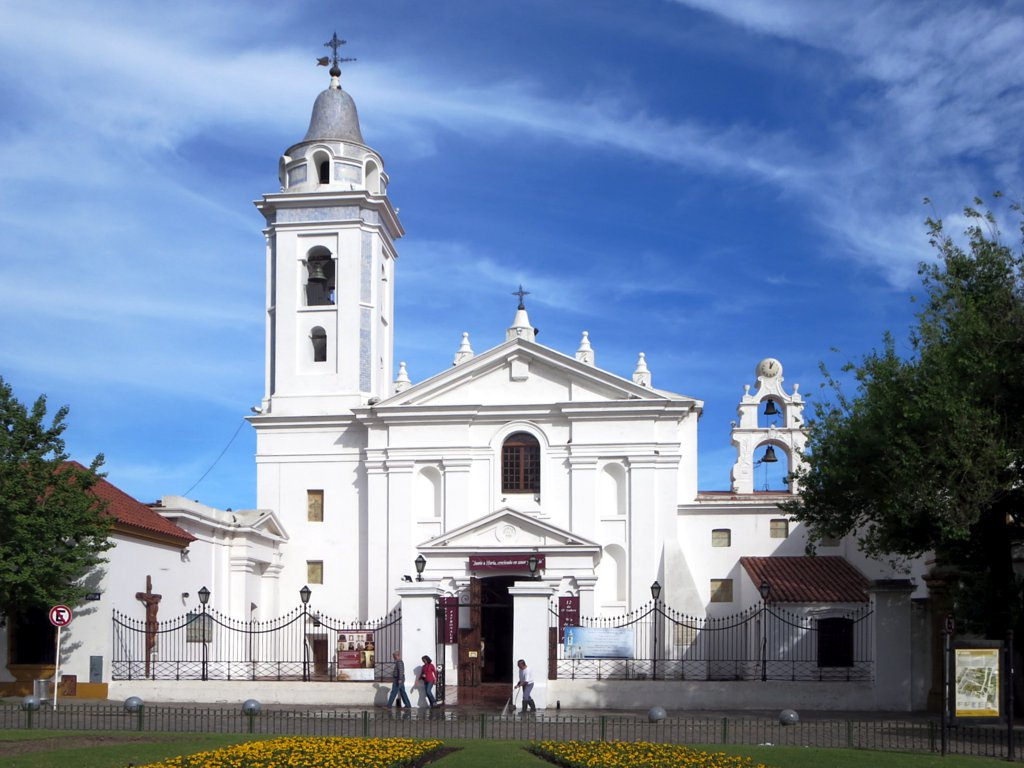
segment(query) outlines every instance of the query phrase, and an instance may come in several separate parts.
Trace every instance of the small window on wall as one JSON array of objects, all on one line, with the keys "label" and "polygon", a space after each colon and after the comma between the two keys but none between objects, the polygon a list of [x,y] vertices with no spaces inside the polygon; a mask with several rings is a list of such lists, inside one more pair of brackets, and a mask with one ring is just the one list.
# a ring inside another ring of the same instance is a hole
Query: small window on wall
[{"label": "small window on wall", "polygon": [[312,343],[313,357],[313,362],[326,362],[327,358],[327,339],[325,330],[321,327],[317,326],[312,329],[310,338]]},{"label": "small window on wall", "polygon": [[711,593],[710,602],[715,603],[726,603],[733,602],[733,579],[713,579],[710,581]]},{"label": "small window on wall", "polygon": [[323,561],[307,561],[307,583],[312,584],[323,584]]},{"label": "small window on wall", "polygon": [[770,522],[770,538],[777,539],[784,539],[788,537],[789,531],[789,521],[786,519],[772,519]]},{"label": "small window on wall", "polygon": [[712,547],[731,547],[731,529],[713,529],[711,535],[711,543]]},{"label": "small window on wall", "polygon": [[307,520],[310,522],[323,522],[323,512],[324,494],[323,490],[307,490]]}]

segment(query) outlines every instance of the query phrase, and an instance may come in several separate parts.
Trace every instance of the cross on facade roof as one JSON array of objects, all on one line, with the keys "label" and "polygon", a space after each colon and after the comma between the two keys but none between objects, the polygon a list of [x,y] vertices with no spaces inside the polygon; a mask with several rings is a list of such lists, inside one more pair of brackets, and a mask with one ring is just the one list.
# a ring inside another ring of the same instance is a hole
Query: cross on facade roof
[{"label": "cross on facade roof", "polygon": [[521,284],[520,284],[517,292],[512,292],[512,295],[519,296],[519,302],[518,309],[525,309],[523,301],[524,296],[529,294],[531,292],[524,291]]}]

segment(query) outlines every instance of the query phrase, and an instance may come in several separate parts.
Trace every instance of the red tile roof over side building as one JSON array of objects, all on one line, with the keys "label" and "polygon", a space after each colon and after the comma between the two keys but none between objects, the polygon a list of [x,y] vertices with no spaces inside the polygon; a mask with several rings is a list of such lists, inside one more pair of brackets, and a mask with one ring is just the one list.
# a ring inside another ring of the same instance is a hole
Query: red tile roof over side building
[{"label": "red tile roof over side building", "polygon": [[775,557],[741,557],[740,561],[756,588],[765,579],[770,586],[769,603],[851,603],[868,601],[868,579],[845,559],[837,556],[779,556]]},{"label": "red tile roof over side building", "polygon": [[[147,506],[138,501],[106,480],[101,478],[91,489],[92,493],[106,502],[106,512],[115,519],[117,525],[128,532],[134,532],[139,535],[171,540],[171,542],[186,545],[197,538],[164,518]],[[79,462],[67,462],[80,468],[85,469]]]}]

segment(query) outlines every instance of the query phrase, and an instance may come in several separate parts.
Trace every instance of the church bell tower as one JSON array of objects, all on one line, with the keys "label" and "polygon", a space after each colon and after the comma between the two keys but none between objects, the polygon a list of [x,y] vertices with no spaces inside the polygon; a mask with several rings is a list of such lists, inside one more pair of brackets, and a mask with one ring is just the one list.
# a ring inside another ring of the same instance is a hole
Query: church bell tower
[{"label": "church bell tower", "polygon": [[339,414],[391,393],[390,377],[393,369],[395,242],[404,232],[386,192],[388,180],[380,156],[363,142],[355,102],[340,86],[339,47],[343,42],[335,35],[328,44],[334,54],[320,63],[331,63],[329,87],[316,97],[306,137],[286,150],[279,162],[280,193],[267,194],[254,204],[266,219],[266,372],[262,414],[284,416]]}]

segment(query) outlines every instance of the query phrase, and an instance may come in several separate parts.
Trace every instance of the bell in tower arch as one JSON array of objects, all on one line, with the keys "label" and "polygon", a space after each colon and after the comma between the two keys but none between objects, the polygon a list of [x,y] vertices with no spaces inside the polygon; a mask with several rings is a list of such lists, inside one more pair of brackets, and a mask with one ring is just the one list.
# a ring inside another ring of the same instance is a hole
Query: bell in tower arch
[{"label": "bell in tower arch", "polygon": [[312,306],[333,304],[333,275],[328,273],[333,271],[333,266],[328,257],[322,256],[309,257],[307,263],[308,275],[306,289],[307,305]]}]

